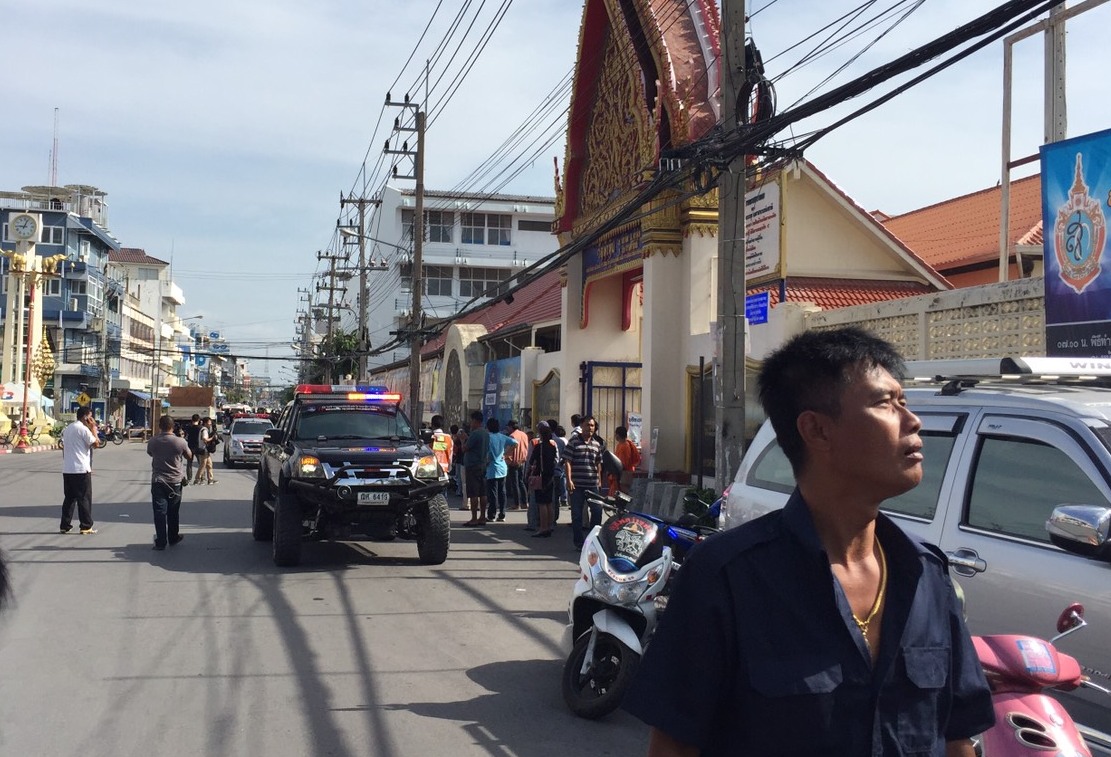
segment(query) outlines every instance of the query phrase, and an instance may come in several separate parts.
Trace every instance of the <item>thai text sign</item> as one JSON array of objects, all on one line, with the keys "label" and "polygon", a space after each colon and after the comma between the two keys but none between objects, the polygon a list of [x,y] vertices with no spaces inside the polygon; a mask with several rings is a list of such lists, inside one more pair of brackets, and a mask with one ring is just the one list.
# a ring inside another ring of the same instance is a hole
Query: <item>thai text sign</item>
[{"label": "thai text sign", "polygon": [[781,277],[782,258],[780,229],[781,203],[779,177],[746,193],[744,211],[745,233],[745,257],[746,279],[748,284]]},{"label": "thai text sign", "polygon": [[1111,203],[1111,130],[1044,145],[1041,150],[1046,326],[1046,351],[1049,356],[1111,357],[1111,266],[1108,257],[1107,219]]}]

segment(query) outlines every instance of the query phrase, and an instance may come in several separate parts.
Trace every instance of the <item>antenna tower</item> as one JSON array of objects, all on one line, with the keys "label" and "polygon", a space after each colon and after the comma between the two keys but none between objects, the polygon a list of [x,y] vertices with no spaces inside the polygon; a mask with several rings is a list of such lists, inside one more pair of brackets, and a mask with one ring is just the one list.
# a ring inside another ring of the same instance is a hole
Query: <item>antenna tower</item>
[{"label": "antenna tower", "polygon": [[58,155],[59,139],[58,135],[59,125],[59,108],[54,108],[54,121],[53,140],[51,153],[50,176],[49,186],[53,187],[57,185],[57,177]]}]

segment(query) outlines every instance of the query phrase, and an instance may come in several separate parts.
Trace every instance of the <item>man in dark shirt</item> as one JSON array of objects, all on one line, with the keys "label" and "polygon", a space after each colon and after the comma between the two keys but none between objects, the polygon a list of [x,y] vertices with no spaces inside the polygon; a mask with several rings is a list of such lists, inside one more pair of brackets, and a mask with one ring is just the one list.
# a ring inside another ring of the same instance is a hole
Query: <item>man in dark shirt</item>
[{"label": "man in dark shirt", "polygon": [[649,755],[725,755],[867,757],[902,755],[973,757],[971,738],[994,723],[990,693],[957,605],[942,551],[906,534],[878,509],[883,502],[916,486],[923,477],[919,419],[907,408],[901,387],[902,359],[892,346],[857,328],[801,334],[767,359],[759,379],[760,399],[796,475],[797,487],[786,507],[701,544],[688,558],[624,706],[652,727]]},{"label": "man in dark shirt", "polygon": [[[200,447],[200,438],[201,422],[199,414],[193,414],[190,422],[185,428],[185,440],[191,452],[195,453]],[[185,476],[182,482],[186,485],[192,480],[193,470],[192,471],[193,459],[191,455],[187,462]]]},{"label": "man in dark shirt", "polygon": [[471,430],[467,437],[464,448],[465,487],[472,515],[471,520],[462,525],[466,526],[480,526],[486,524],[486,468],[489,451],[489,434],[484,427],[482,411],[471,412]]},{"label": "man in dark shirt", "polygon": [[156,534],[153,549],[161,551],[168,545],[173,546],[184,539],[179,532],[179,510],[181,502],[183,475],[182,457],[191,461],[192,453],[184,439],[173,433],[173,422],[170,416],[163,415],[159,419],[159,433],[148,441],[147,451],[152,460],[152,479],[151,486],[153,511]]}]

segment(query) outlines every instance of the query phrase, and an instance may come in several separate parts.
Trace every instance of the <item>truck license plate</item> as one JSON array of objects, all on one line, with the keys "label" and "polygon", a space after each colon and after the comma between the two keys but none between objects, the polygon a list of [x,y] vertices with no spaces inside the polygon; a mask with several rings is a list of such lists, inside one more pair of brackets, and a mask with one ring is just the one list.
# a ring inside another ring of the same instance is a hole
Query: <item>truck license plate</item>
[{"label": "truck license plate", "polygon": [[389,492],[359,492],[357,496],[357,503],[361,505],[384,505],[389,503]]}]

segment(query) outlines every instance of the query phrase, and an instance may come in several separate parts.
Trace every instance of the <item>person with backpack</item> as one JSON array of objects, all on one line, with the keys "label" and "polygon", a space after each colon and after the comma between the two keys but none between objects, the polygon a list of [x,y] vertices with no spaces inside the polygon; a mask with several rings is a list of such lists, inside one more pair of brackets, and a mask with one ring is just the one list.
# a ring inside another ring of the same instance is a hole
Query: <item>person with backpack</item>
[{"label": "person with backpack", "polygon": [[213,475],[212,464],[212,456],[219,441],[213,429],[211,418],[204,418],[200,427],[198,439],[198,447],[193,451],[198,460],[198,470],[193,481],[195,485],[201,483],[202,478],[206,478],[209,485],[217,482]]}]

